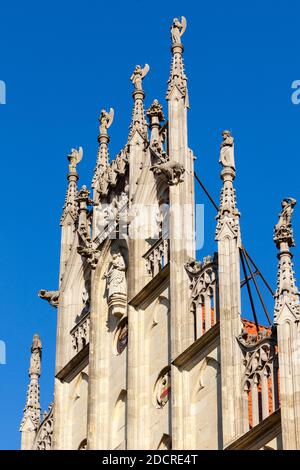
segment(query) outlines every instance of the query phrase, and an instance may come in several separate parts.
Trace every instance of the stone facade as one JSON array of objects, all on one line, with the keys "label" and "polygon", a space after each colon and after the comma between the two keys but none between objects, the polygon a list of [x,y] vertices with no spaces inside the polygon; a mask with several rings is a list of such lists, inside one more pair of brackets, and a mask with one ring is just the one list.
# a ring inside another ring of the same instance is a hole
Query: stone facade
[{"label": "stone facade", "polygon": [[195,259],[194,156],[188,142],[188,118],[189,100],[186,74],[184,69],[182,37],[186,29],[186,18],[173,20],[171,28],[171,69],[167,89],[167,110],[156,99],[145,112],[144,80],[150,71],[149,64],[136,66],[130,79],[133,85],[133,108],[128,137],[124,146],[114,159],[109,158],[109,130],[113,123],[115,112],[102,109],[99,119],[99,148],[90,191],[86,186],[78,187],[79,176],[77,168],[83,157],[83,148],[72,149],[69,155],[68,185],[61,221],[61,246],[58,290],[40,290],[39,295],[58,311],[54,402],[41,419],[38,381],[41,373],[41,341],[35,334],[31,351],[28,396],[21,425],[22,449],[88,449],[300,449],[299,293],[296,287],[290,249],[294,244],[291,219],[296,200],[284,199],[274,238],[279,251],[278,286],[275,298],[275,314],[273,328],[253,327],[254,323],[243,321],[241,307],[240,253],[242,249],[241,233],[234,184],[236,173],[233,135],[224,130],[220,151],[222,189],[216,229],[217,252],[200,260]]}]

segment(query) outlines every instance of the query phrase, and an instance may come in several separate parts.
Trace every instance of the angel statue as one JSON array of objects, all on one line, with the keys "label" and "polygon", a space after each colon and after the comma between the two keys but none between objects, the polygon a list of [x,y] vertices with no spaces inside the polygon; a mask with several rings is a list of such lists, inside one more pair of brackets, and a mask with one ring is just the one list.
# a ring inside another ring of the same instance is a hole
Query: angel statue
[{"label": "angel statue", "polygon": [[112,108],[111,107],[109,112],[108,112],[104,109],[102,109],[99,118],[100,125],[99,128],[100,134],[107,134],[107,130],[111,125],[113,121],[114,117],[114,109]]},{"label": "angel statue", "polygon": [[292,198],[287,198],[282,200],[282,210],[279,216],[279,220],[275,227],[275,233],[274,240],[279,243],[283,241],[289,242],[293,245],[294,244],[293,237],[291,220],[295,205],[297,201]]},{"label": "angel statue", "polygon": [[172,43],[175,44],[181,44],[181,37],[184,33],[186,29],[187,25],[187,23],[186,19],[183,15],[181,18],[181,23],[178,18],[174,18],[173,21],[171,28],[171,35]]},{"label": "angel statue", "polygon": [[143,91],[142,88],[142,81],[145,76],[146,76],[150,69],[149,65],[147,64],[146,63],[143,69],[141,66],[142,65],[137,65],[131,77],[130,78],[135,88],[135,91]]},{"label": "angel statue", "polygon": [[82,147],[79,147],[79,149],[73,149],[72,147],[70,154],[68,155],[68,159],[70,163],[69,166],[69,172],[72,173],[76,172],[76,167],[78,163],[82,160],[83,155],[83,151]]},{"label": "angel statue", "polygon": [[223,140],[220,146],[220,157],[219,161],[223,166],[224,167],[229,167],[233,169],[235,169],[234,153],[234,139],[231,134],[230,130],[225,130],[222,132]]},{"label": "angel statue", "polygon": [[108,300],[115,294],[127,294],[126,279],[126,274],[125,276],[126,267],[125,260],[120,252],[113,254],[110,269],[102,276],[107,279],[108,295]]}]

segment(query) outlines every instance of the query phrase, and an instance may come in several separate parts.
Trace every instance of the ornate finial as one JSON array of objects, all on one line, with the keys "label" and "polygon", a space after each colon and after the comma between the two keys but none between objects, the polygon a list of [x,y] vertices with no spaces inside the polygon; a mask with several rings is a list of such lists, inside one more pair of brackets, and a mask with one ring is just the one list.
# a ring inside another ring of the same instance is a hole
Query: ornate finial
[{"label": "ornate finial", "polygon": [[287,198],[282,201],[282,210],[279,216],[279,220],[275,227],[274,241],[278,249],[280,250],[278,255],[279,263],[278,269],[277,290],[275,296],[275,302],[274,321],[278,324],[285,322],[289,318],[295,321],[299,321],[300,317],[300,306],[299,297],[300,295],[297,287],[294,273],[292,260],[293,256],[289,248],[294,246],[293,231],[291,220],[293,211],[296,204],[296,200],[292,198]]},{"label": "ornate finial", "polygon": [[181,18],[181,23],[178,18],[174,18],[173,21],[171,28],[171,34],[172,44],[175,45],[181,44],[181,37],[184,33],[186,29],[187,25],[187,23],[186,19],[183,15]]},{"label": "ornate finial", "polygon": [[226,167],[234,169],[235,171],[234,150],[234,139],[231,134],[230,130],[225,130],[222,132],[223,140],[220,146],[220,157],[219,161],[223,166],[225,169]]},{"label": "ornate finial", "polygon": [[161,104],[159,103],[157,99],[154,99],[154,100],[149,108],[146,113],[149,118],[157,117],[159,122],[161,122],[165,120],[165,118],[163,112],[163,108]]},{"label": "ornate finial", "polygon": [[219,212],[216,218],[218,221],[216,232],[216,237],[219,241],[223,227],[227,226],[232,233],[232,235],[240,237],[239,212],[236,206],[236,193],[233,184],[235,177],[234,157],[233,148],[234,139],[231,135],[230,131],[223,131],[222,135],[223,137],[223,142],[221,143],[220,160],[219,160],[223,167],[221,174],[221,178],[223,181],[223,186],[221,192]]},{"label": "ornate finial", "polygon": [[23,418],[20,427],[20,431],[36,431],[40,423],[40,415],[41,411],[40,402],[40,395],[39,384],[38,380],[41,374],[41,366],[42,346],[40,338],[38,334],[33,335],[33,342],[32,342],[30,363],[29,372],[30,382],[28,387],[26,405],[24,409]]},{"label": "ornate finial", "polygon": [[77,171],[77,167],[78,163],[82,160],[83,154],[83,150],[81,146],[79,149],[72,149],[68,156],[69,164],[69,173],[67,177],[69,183],[67,191],[60,224],[62,225],[68,213],[75,220],[77,216],[77,204],[76,200],[77,194],[77,182],[79,178]]},{"label": "ornate finial", "polygon": [[181,41],[181,37],[184,33],[186,29],[186,18],[182,17],[180,22],[178,18],[174,19],[171,27],[172,51],[172,61],[171,68],[170,77],[168,81],[167,100],[174,99],[178,99],[178,96],[173,97],[172,91],[177,88],[182,97],[184,97],[186,107],[189,107],[188,93],[187,88],[187,78],[184,71],[184,67],[182,55],[184,49]]},{"label": "ornate finial", "polygon": [[146,63],[143,69],[141,66],[142,65],[136,65],[136,66],[133,73],[130,78],[134,86],[134,91],[143,91],[142,85],[142,81],[144,78],[148,73],[150,69],[149,65],[147,64]]},{"label": "ornate finial", "polygon": [[287,198],[282,200],[282,209],[279,215],[279,220],[274,229],[274,240],[278,248],[280,248],[282,243],[286,243],[289,247],[294,246],[293,231],[291,221],[292,215],[297,201],[292,198]]},{"label": "ornate finial", "polygon": [[159,157],[161,159],[163,159],[163,152],[164,134],[160,133],[161,125],[160,123],[165,120],[163,112],[163,108],[156,98],[149,108],[146,113],[149,119],[150,123],[149,125],[151,132],[150,142],[151,148]]}]

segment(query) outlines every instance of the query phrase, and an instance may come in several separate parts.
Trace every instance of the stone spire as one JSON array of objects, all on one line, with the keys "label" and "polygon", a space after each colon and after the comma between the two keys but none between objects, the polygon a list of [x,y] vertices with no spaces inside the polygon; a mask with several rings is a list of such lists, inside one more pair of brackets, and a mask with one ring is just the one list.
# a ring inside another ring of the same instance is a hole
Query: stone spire
[{"label": "stone spire", "polygon": [[299,327],[300,313],[299,292],[297,288],[293,269],[291,248],[294,244],[293,232],[291,220],[296,200],[291,198],[282,200],[282,210],[279,216],[279,220],[275,227],[274,236],[274,241],[279,251],[278,256],[279,262],[277,288],[275,299],[274,322],[277,327],[278,350],[280,377],[280,392],[281,414],[283,448],[286,450],[300,450],[300,437],[299,433],[300,425],[300,383],[299,379],[300,375],[300,331]]},{"label": "stone spire", "polygon": [[77,217],[78,208],[76,200],[77,194],[77,184],[79,177],[77,170],[77,164],[82,160],[83,154],[83,150],[80,146],[79,149],[72,149],[68,156],[69,164],[69,172],[67,177],[68,181],[68,185],[65,202],[61,219],[61,225],[63,225],[68,213],[74,221]]},{"label": "stone spire", "polygon": [[184,48],[182,43],[181,38],[185,31],[187,24],[186,19],[183,15],[180,22],[178,18],[174,18],[171,28],[171,33],[172,47],[171,45],[172,57],[170,77],[168,81],[168,86],[166,99],[170,100],[172,93],[177,89],[180,95],[184,98],[185,106],[189,108],[189,102],[187,84],[187,78],[184,71],[183,54]]},{"label": "stone spire", "polygon": [[217,217],[218,222],[216,230],[216,240],[222,239],[223,234],[220,233],[225,229],[226,229],[232,232],[232,236],[238,237],[238,241],[240,246],[240,229],[239,220],[240,214],[236,206],[236,193],[233,184],[236,174],[234,160],[234,139],[231,135],[230,131],[227,130],[222,132],[223,140],[220,147],[220,157],[219,161],[223,167],[221,174],[221,178],[223,181],[223,186],[221,192],[219,211]]},{"label": "stone spire", "polygon": [[165,119],[162,105],[157,101],[159,100],[155,99],[147,111],[147,115],[149,119],[150,123],[151,135],[150,142],[152,146],[156,147],[158,151],[161,149],[162,145],[161,139],[159,133],[160,127],[161,129],[161,124]]},{"label": "stone spire", "polygon": [[40,424],[40,414],[41,410],[40,401],[40,397],[39,378],[41,374],[41,366],[42,346],[40,338],[38,334],[35,334],[32,341],[29,375],[30,380],[27,393],[26,405],[24,409],[23,418],[20,427],[20,431],[22,434],[22,450],[29,450],[32,446],[36,432]]},{"label": "stone spire", "polygon": [[100,122],[98,139],[99,145],[96,166],[94,172],[92,183],[92,187],[93,189],[97,188],[99,181],[101,177],[106,171],[109,164],[109,157],[108,146],[110,139],[107,130],[112,125],[114,117],[114,109],[110,107],[110,111],[108,112],[103,108],[101,112],[99,118],[99,124]]},{"label": "stone spire", "polygon": [[241,312],[240,269],[240,255],[239,250],[241,246],[239,218],[239,213],[236,206],[236,196],[233,184],[235,177],[234,152],[234,140],[229,131],[222,132],[223,140],[220,147],[220,161],[222,165],[221,178],[224,184],[221,191],[220,206],[217,218],[216,239],[218,243],[219,294],[220,336],[220,344],[222,371],[221,375],[222,387],[222,407],[223,441],[224,447],[244,432],[245,423],[243,412],[242,389],[242,370],[241,365],[243,361],[242,353],[236,338],[241,334],[242,329]]},{"label": "stone spire", "polygon": [[145,65],[142,69],[141,65],[137,65],[130,79],[134,86],[134,90],[132,95],[134,100],[132,115],[132,120],[130,125],[130,129],[128,139],[129,142],[135,131],[137,129],[145,140],[147,137],[147,125],[144,108],[144,101],[145,95],[144,91],[142,87],[142,81],[149,71],[150,69],[149,65],[145,63]]},{"label": "stone spire", "polygon": [[293,211],[297,200],[290,198],[282,200],[282,210],[279,216],[279,220],[275,227],[274,234],[274,241],[279,251],[278,257],[279,261],[278,272],[277,290],[275,296],[276,301],[275,306],[274,319],[275,323],[280,322],[280,317],[283,311],[294,321],[299,321],[300,317],[300,313],[299,292],[297,288],[294,274],[292,261],[293,255],[290,251],[290,247],[295,246],[293,235],[293,231],[291,221]]}]

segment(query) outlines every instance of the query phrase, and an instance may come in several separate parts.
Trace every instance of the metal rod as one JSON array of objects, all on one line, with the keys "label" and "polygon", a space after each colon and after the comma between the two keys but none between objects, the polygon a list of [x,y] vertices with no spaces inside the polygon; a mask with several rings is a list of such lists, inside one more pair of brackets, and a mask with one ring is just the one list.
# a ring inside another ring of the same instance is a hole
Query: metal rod
[{"label": "metal rod", "polygon": [[[254,276],[258,274],[261,278],[264,283],[271,294],[274,298],[274,293],[272,289],[260,270],[253,260],[243,245],[243,249],[246,261],[249,259],[255,269],[255,273],[252,273],[252,278],[254,282]],[[216,203],[196,173],[194,171],[194,175],[197,181],[217,211],[219,211],[219,207]],[[246,282],[247,286],[248,292],[249,294],[250,302],[252,298],[251,306],[253,301],[252,295],[249,283],[249,278],[245,274],[245,279],[240,283],[242,288]],[[259,291],[259,295],[264,308],[263,300]],[[255,309],[252,308],[254,316],[256,316]],[[269,316],[265,310],[269,323],[270,321]],[[242,264],[244,265],[244,261],[241,255]],[[257,325],[258,328],[258,322]],[[250,289],[250,294],[249,291]]]},{"label": "metal rod", "polygon": [[[241,287],[245,287],[244,286],[246,283],[246,279],[243,279],[241,282]],[[255,276],[259,275],[259,272],[257,271],[256,270],[253,274],[253,276]],[[249,275],[247,279],[250,280],[253,278],[250,276]]]},{"label": "metal rod", "polygon": [[211,202],[214,206],[217,211],[219,211],[219,207],[215,202],[212,197],[203,184],[195,172],[194,171],[194,175],[196,179],[207,196]]},{"label": "metal rod", "polygon": [[256,270],[258,271],[261,278],[268,289],[272,296],[273,298],[275,294],[267,281],[263,275],[261,271],[255,263],[244,246],[243,245],[243,249],[246,255]]},{"label": "metal rod", "polygon": [[249,297],[253,315],[257,331],[258,334],[259,332],[259,327],[254,303],[250,285],[249,282],[246,270],[244,258],[244,254],[241,248],[240,251],[240,256],[243,270],[248,292]]},{"label": "metal rod", "polygon": [[253,281],[258,295],[265,313],[268,320],[270,326],[272,324],[271,321],[270,317],[262,296],[258,285],[256,281],[255,276],[253,276],[253,274],[251,266],[248,260],[247,254],[245,252],[243,248],[242,249],[243,253],[249,270]]}]

